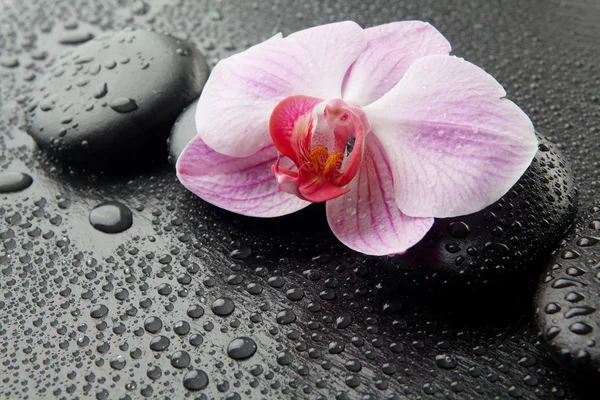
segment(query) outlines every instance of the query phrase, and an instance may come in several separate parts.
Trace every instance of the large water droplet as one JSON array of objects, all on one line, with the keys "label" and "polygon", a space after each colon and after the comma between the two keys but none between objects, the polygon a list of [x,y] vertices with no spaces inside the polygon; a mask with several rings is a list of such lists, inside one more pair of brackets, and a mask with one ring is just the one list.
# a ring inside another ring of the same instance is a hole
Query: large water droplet
[{"label": "large water droplet", "polygon": [[288,351],[283,351],[277,354],[277,362],[281,365],[288,365],[292,363],[293,359],[293,358],[292,354]]},{"label": "large water droplet", "polygon": [[103,97],[107,94],[108,90],[107,83],[100,83],[102,84],[98,85],[93,94],[94,98],[99,99]]},{"label": "large water droplet", "polygon": [[191,357],[190,356],[187,352],[183,351],[178,351],[172,355],[171,358],[171,365],[176,368],[187,368],[189,365],[191,361]]},{"label": "large water droplet", "polygon": [[150,349],[156,351],[162,351],[166,350],[169,346],[170,344],[170,340],[165,336],[159,335],[161,336],[155,336],[150,343]]},{"label": "large water droplet", "polygon": [[440,367],[446,369],[452,369],[456,367],[457,366],[457,362],[456,358],[446,354],[440,354],[436,356],[436,364]]},{"label": "large water droplet", "polygon": [[33,180],[31,176],[27,174],[18,172],[4,172],[0,174],[0,193],[8,193],[21,191],[29,187],[33,182]]},{"label": "large water droplet", "polygon": [[98,319],[104,317],[108,313],[108,309],[105,305],[101,304],[97,305],[96,305],[91,309],[90,314],[90,316]]},{"label": "large water droplet", "polygon": [[65,45],[76,45],[84,43],[94,38],[93,34],[89,32],[72,32],[74,33],[69,33],[63,36],[59,39],[59,43]]},{"label": "large water droplet", "polygon": [[451,236],[458,239],[461,238],[465,238],[469,233],[469,226],[465,223],[461,221],[457,221],[459,222],[453,222],[449,224],[447,229]]},{"label": "large water droplet", "polygon": [[115,201],[109,201],[96,206],[90,213],[89,220],[93,227],[96,229],[106,233],[118,233],[126,230],[131,227],[133,220],[132,214],[129,208],[123,204]]},{"label": "large water droplet", "polygon": [[189,372],[184,376],[183,383],[184,387],[189,390],[195,391],[204,389],[209,383],[209,379],[207,375],[203,370],[196,369]]},{"label": "large water droplet", "polygon": [[221,316],[225,316],[229,315],[233,312],[235,308],[235,304],[231,299],[222,297],[224,298],[219,298],[214,301],[211,308],[214,314]]},{"label": "large water droplet", "polygon": [[138,109],[138,106],[135,100],[123,97],[114,100],[110,102],[109,106],[114,110],[120,113],[127,113]]},{"label": "large water droplet", "polygon": [[231,358],[240,360],[249,358],[256,353],[257,347],[255,341],[248,337],[241,337],[237,338],[230,342],[227,349],[227,353]]},{"label": "large water droplet", "polygon": [[279,312],[276,317],[276,321],[280,324],[285,325],[292,323],[296,320],[296,315],[293,311],[289,310],[282,310],[284,311]]},{"label": "large water droplet", "polygon": [[163,324],[160,318],[154,317],[150,317],[145,320],[144,325],[145,330],[149,332],[154,334],[159,332],[162,328]]}]

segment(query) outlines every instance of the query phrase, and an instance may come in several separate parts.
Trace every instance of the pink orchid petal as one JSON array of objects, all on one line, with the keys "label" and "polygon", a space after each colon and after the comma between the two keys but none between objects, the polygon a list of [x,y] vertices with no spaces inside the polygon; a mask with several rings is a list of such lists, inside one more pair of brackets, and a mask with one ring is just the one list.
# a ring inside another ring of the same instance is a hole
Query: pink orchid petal
[{"label": "pink orchid petal", "polygon": [[342,84],[346,71],[367,45],[362,29],[354,22],[341,22],[308,29],[283,38],[279,35],[249,49],[219,62],[212,72],[199,100],[196,115],[197,132],[205,143],[218,152],[231,156],[242,157],[252,155],[270,143],[269,124],[270,113],[280,100],[291,95],[298,94],[320,98],[340,97]]},{"label": "pink orchid petal", "polygon": [[313,119],[313,110],[316,105],[322,102],[320,99],[299,95],[285,98],[276,105],[272,112],[269,123],[269,129],[272,141],[279,151],[284,155],[292,160],[297,166],[302,164],[300,154],[303,148],[310,147],[311,139],[315,126]]},{"label": "pink orchid petal", "polygon": [[434,55],[419,59],[411,65],[400,82],[382,98],[364,109],[392,164],[397,205],[406,215],[416,216],[451,217],[469,214],[482,209],[497,200],[513,186],[530,164],[537,150],[537,144],[532,123],[522,110],[504,97],[506,92],[494,78],[478,67],[456,57]]},{"label": "pink orchid petal", "polygon": [[[177,175],[182,184],[189,190],[206,201],[216,206],[242,215],[260,217],[274,217],[289,214],[304,208],[310,204],[292,195],[277,190],[277,183],[271,171],[271,166],[277,161],[277,151],[271,143],[250,157],[240,158],[227,156],[216,152],[206,145],[197,135],[184,150],[177,162]],[[281,161],[288,166],[293,165],[290,160]]]},{"label": "pink orchid petal", "polygon": [[448,54],[451,49],[450,43],[434,27],[427,23],[419,21],[402,21],[377,26],[364,30],[367,41],[367,47],[351,67],[344,82],[343,91],[343,98],[350,103],[363,106],[369,104],[378,99],[396,85],[411,64],[416,60],[427,55],[438,54]]},{"label": "pink orchid petal", "polygon": [[394,185],[391,166],[380,143],[375,136],[369,135],[366,141],[366,147],[362,165],[356,178],[347,186],[349,193],[326,203],[327,216],[329,224],[333,232],[340,241],[352,249],[365,254],[374,255],[386,255],[403,253],[422,239],[429,230],[434,222],[433,218],[418,218],[410,217],[402,213],[396,205],[394,199]]}]

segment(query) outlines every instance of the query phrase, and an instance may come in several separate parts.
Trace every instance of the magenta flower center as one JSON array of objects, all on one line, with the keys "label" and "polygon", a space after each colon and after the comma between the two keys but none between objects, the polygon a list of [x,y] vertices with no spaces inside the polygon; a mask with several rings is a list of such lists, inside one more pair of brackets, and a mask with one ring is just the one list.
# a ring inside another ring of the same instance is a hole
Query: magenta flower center
[{"label": "magenta flower center", "polygon": [[[294,162],[297,171],[281,167],[278,160],[272,168],[280,190],[293,194],[304,200],[315,202],[322,202],[341,196],[349,191],[344,187],[355,177],[362,160],[364,136],[370,130],[367,118],[359,107],[352,106],[339,99],[326,101],[301,95],[286,97],[273,110],[270,122],[270,132],[274,143],[280,154],[289,158]],[[350,150],[348,144],[353,143]]]}]

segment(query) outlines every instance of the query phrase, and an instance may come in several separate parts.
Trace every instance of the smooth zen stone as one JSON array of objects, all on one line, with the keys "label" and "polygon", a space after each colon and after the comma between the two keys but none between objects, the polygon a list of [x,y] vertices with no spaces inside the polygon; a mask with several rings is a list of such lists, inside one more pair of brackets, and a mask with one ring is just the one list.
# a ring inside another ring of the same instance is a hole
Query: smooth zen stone
[{"label": "smooth zen stone", "polygon": [[29,132],[39,146],[64,160],[103,169],[114,169],[127,164],[134,165],[141,161],[147,164],[159,157],[164,157],[164,143],[171,127],[184,108],[198,97],[208,76],[208,67],[202,54],[190,43],[157,33],[144,31],[123,31],[113,35],[100,37],[63,54],[40,81],[32,101]]},{"label": "smooth zen stone", "polygon": [[33,182],[33,180],[31,176],[27,174],[18,172],[0,172],[0,193],[8,193],[21,191],[29,187]]},{"label": "smooth zen stone", "polygon": [[169,154],[169,161],[173,164],[175,164],[180,155],[190,140],[196,136],[195,119],[196,107],[198,102],[196,101],[189,106],[185,110],[179,117],[172,128],[170,136],[168,140]]},{"label": "smooth zen stone", "polygon": [[530,167],[508,193],[495,203],[476,213],[462,217],[437,219],[427,236],[404,255],[390,258],[390,264],[401,287],[423,294],[437,294],[446,290],[457,294],[461,291],[486,291],[492,287],[502,290],[508,287],[512,290],[527,280],[531,282],[543,257],[551,251],[572,224],[576,213],[577,192],[567,163],[552,144],[543,138],[539,138],[539,149]]},{"label": "smooth zen stone", "polygon": [[541,341],[560,364],[581,378],[588,377],[600,378],[600,211],[600,201],[588,210],[588,214],[577,226],[573,235],[563,242],[561,247],[554,251],[539,285],[535,302],[536,307],[535,320]]},{"label": "smooth zen stone", "polygon": [[126,230],[130,228],[133,222],[131,210],[123,204],[115,201],[108,201],[97,206],[90,212],[89,219],[92,226],[98,230],[107,233],[118,233]]}]

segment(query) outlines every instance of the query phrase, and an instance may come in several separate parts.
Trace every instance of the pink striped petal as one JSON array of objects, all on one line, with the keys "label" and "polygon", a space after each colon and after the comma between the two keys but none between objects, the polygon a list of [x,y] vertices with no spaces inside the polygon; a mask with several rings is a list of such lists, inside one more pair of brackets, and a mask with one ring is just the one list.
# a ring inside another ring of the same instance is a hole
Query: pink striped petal
[{"label": "pink striped petal", "polygon": [[[178,160],[176,168],[178,178],[186,188],[204,200],[216,206],[242,215],[260,217],[274,217],[289,214],[304,208],[310,204],[290,194],[278,191],[276,181],[271,171],[271,166],[277,161],[277,151],[271,143],[250,157],[240,158],[227,156],[216,152],[206,145],[198,135],[187,146]],[[289,168],[293,163],[287,159],[281,162],[286,163]]]},{"label": "pink striped petal", "polygon": [[419,59],[411,65],[400,82],[389,92],[376,102],[364,108],[375,132],[385,149],[393,168],[397,206],[408,215],[415,216],[452,217],[473,213],[496,201],[513,186],[530,164],[537,150],[537,144],[532,123],[522,110],[504,97],[506,93],[496,80],[480,68],[457,57],[434,55]]},{"label": "pink striped petal", "polygon": [[327,218],[333,232],[340,241],[352,249],[365,254],[374,255],[387,255],[403,253],[422,239],[429,230],[434,222],[433,218],[418,218],[410,217],[402,213],[396,205],[394,199],[394,185],[390,163],[386,159],[385,152],[376,137],[371,135],[367,137],[366,147],[362,165],[356,178],[347,187],[350,193],[326,202]]},{"label": "pink striped petal", "polygon": [[363,106],[369,104],[378,99],[396,85],[411,64],[416,60],[427,55],[438,54],[448,54],[451,49],[450,43],[434,27],[427,23],[419,21],[402,21],[377,26],[364,30],[367,41],[367,47],[351,67],[344,82],[343,91],[343,98],[350,103]]},{"label": "pink striped petal", "polygon": [[286,97],[297,94],[325,99],[341,97],[341,88],[346,71],[367,45],[362,29],[354,22],[342,22],[312,28],[295,33],[284,39],[278,35],[241,53],[220,61],[212,72],[199,100],[196,115],[197,132],[205,143],[220,153],[232,156],[243,157],[251,155],[263,148],[270,142],[269,129],[269,119],[271,112],[278,102]]}]

